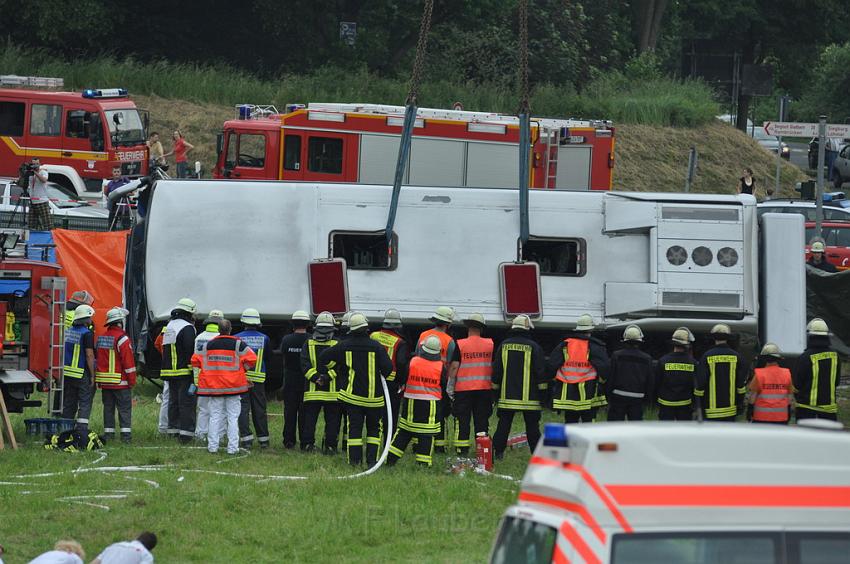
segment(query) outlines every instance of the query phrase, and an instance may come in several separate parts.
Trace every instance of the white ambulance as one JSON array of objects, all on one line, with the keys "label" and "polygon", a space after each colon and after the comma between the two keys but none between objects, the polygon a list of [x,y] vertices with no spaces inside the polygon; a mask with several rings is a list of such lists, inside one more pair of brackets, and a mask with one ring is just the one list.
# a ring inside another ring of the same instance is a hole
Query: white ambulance
[{"label": "white ambulance", "polygon": [[765,425],[650,423],[576,425],[548,424],[525,473],[517,503],[506,511],[491,555],[491,563],[582,563],[640,564],[673,563],[702,564],[826,564],[850,562],[850,434],[841,431]]}]

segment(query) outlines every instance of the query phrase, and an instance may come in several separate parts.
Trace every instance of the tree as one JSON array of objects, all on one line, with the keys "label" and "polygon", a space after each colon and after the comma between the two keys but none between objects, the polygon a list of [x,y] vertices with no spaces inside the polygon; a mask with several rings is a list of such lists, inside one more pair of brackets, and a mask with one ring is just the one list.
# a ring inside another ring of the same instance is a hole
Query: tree
[{"label": "tree", "polygon": [[639,54],[655,49],[660,33],[661,27],[668,1],[666,0],[635,0],[633,5],[635,21],[635,26],[637,34],[637,50]]}]

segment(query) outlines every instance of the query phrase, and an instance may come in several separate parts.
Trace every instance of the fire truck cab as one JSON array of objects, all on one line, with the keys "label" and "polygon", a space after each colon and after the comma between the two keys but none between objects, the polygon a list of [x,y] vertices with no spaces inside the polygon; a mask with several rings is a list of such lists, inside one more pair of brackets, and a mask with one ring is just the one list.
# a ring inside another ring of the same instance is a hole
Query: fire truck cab
[{"label": "fire truck cab", "polygon": [[[405,109],[400,105],[312,103],[307,106],[291,104],[283,115],[271,106],[238,105],[239,119],[227,121],[220,139],[218,160],[214,172],[214,178],[393,184]],[[517,188],[519,128],[517,117],[485,112],[418,108],[409,158],[403,181],[405,185],[457,187]],[[609,121],[534,118],[531,125],[532,153],[529,187],[541,189],[610,190],[612,182],[614,131]]]},{"label": "fire truck cab", "polygon": [[825,564],[846,562],[850,553],[850,434],[834,430],[750,424],[648,423],[576,425],[547,424],[524,476],[517,503],[505,512],[491,555],[491,562],[651,564],[669,562],[696,564]]},{"label": "fire truck cab", "polygon": [[20,164],[38,156],[43,165],[48,165],[50,180],[77,191],[82,184],[88,192],[100,193],[103,179],[110,178],[113,166],[120,166],[124,175],[134,177],[147,174],[148,166],[146,135],[148,118],[147,113],[138,110],[125,89],[88,89],[81,92],[65,92],[47,89],[61,89],[64,84],[63,79],[4,75],[0,79],[0,176],[18,177]]}]

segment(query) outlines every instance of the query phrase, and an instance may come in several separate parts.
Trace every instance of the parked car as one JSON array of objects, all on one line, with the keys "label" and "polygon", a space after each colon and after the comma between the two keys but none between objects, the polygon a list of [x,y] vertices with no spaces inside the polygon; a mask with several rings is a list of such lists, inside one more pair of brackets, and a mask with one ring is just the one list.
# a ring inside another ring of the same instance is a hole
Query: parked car
[{"label": "parked car", "polygon": [[785,142],[780,142],[778,137],[768,135],[762,126],[749,126],[749,131],[752,138],[764,148],[773,153],[779,152],[780,156],[789,161],[791,153],[790,148]]},{"label": "parked car", "polygon": [[[805,216],[806,221],[816,221],[816,201],[795,199],[778,199],[770,200],[758,204],[757,209],[759,217],[765,213],[798,213]],[[823,216],[824,221],[850,221],[850,201],[843,197],[843,193],[824,195]]]},{"label": "parked car", "polygon": [[[834,264],[838,270],[846,270],[850,269],[850,222],[823,222],[821,239],[822,238],[826,248],[825,257],[828,262]],[[806,260],[808,261],[810,257],[810,245],[812,241],[816,236],[815,223],[807,221],[805,225],[806,227]]]},{"label": "parked car", "polygon": [[845,145],[836,157],[833,163],[833,183],[836,189],[840,189],[844,182],[850,182],[850,145]]},{"label": "parked car", "polygon": [[[50,199],[49,204],[55,227],[97,231],[104,231],[108,229],[108,211],[86,201],[80,200],[74,192],[56,183],[48,182],[48,195]],[[24,206],[27,202],[20,200],[23,190],[11,179],[0,179],[0,225],[12,227],[26,227],[26,218],[24,212]]]},{"label": "parked car", "polygon": [[[829,150],[834,153],[839,152],[842,147],[848,143],[848,139],[836,138],[827,138],[825,158],[825,166],[829,167]],[[817,166],[819,143],[818,137],[813,137],[808,144],[808,164],[810,169],[816,169]]]}]

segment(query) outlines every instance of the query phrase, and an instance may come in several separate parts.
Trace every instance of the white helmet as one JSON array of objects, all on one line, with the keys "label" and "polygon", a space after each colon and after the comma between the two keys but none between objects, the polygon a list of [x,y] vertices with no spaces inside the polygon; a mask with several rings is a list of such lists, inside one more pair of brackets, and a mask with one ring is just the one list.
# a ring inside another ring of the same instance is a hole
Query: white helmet
[{"label": "white helmet", "polygon": [[593,321],[592,316],[588,314],[583,314],[578,318],[577,323],[575,330],[582,332],[593,331],[595,327]]},{"label": "white helmet", "polygon": [[422,351],[428,354],[435,355],[439,355],[441,352],[441,343],[439,339],[435,336],[431,334],[422,344]]},{"label": "white helmet", "polygon": [[511,328],[512,329],[529,330],[534,328],[531,318],[529,316],[524,314],[520,314],[515,317],[512,323]]},{"label": "white helmet", "polygon": [[432,321],[438,321],[444,323],[449,324],[453,323],[455,313],[453,308],[446,306],[438,306],[431,318]]},{"label": "white helmet", "polygon": [[674,332],[671,339],[673,343],[684,346],[688,346],[692,344],[695,340],[693,335],[690,330],[686,327],[678,327]]},{"label": "white helmet", "polygon": [[197,305],[192,299],[188,298],[181,298],[173,309],[185,311],[191,314],[195,314],[197,309]]},{"label": "white helmet", "polygon": [[824,253],[825,251],[825,246],[823,242],[821,241],[814,241],[811,245],[810,249],[812,253]]},{"label": "white helmet", "polygon": [[350,311],[346,311],[343,315],[340,323],[341,327],[349,327],[350,329],[350,319],[351,317],[354,312]]},{"label": "white helmet", "polygon": [[625,342],[631,341],[638,342],[643,342],[644,335],[642,331],[639,326],[635,325],[628,325],[623,334],[622,340]]},{"label": "white helmet", "polygon": [[479,327],[486,327],[486,321],[484,317],[481,313],[476,313],[471,314],[464,319],[463,323],[468,326]]},{"label": "white helmet", "polygon": [[243,324],[248,325],[261,325],[261,319],[258,310],[251,308],[246,308],[242,313],[240,320]]},{"label": "white helmet", "polygon": [[348,321],[349,326],[349,330],[353,332],[363,328],[368,328],[368,321],[367,317],[363,314],[358,312],[353,312]]},{"label": "white helmet", "polygon": [[106,317],[106,321],[105,325],[109,325],[118,321],[122,321],[129,315],[129,311],[123,308],[119,307],[113,307],[107,312]]},{"label": "white helmet", "polygon": [[823,336],[829,336],[829,327],[823,319],[819,318],[813,318],[807,325],[806,329],[808,335]]},{"label": "white helmet", "polygon": [[765,344],[761,351],[760,356],[768,356],[778,358],[782,358],[781,352],[778,346],[771,342],[766,344]]},{"label": "white helmet", "polygon": [[310,316],[308,312],[303,310],[297,310],[292,314],[291,321],[303,321],[310,322],[311,320]]},{"label": "white helmet", "polygon": [[324,329],[335,329],[335,322],[332,314],[326,311],[322,311],[316,318],[315,327],[318,329],[326,328]]},{"label": "white helmet", "polygon": [[717,336],[727,336],[731,335],[731,330],[728,324],[722,323],[718,323],[711,328],[710,334]]},{"label": "white helmet", "polygon": [[402,317],[399,311],[392,308],[385,311],[383,322],[383,326],[386,328],[398,328],[402,327],[403,323]]},{"label": "white helmet", "polygon": [[73,321],[75,322],[84,319],[90,318],[95,315],[95,310],[91,306],[83,304],[78,306],[74,311]]}]

